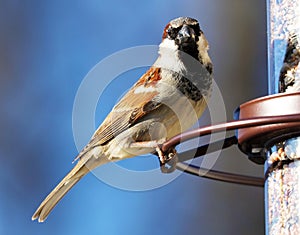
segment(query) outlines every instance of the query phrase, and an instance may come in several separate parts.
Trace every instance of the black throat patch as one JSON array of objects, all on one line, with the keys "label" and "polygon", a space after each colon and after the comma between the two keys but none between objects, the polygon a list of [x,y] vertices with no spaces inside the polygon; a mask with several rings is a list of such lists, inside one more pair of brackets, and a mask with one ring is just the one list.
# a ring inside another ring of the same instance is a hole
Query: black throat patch
[{"label": "black throat patch", "polygon": [[[198,61],[199,61],[199,52],[197,44],[198,39],[199,40],[197,36],[195,41],[191,43],[191,42],[185,44],[185,43],[181,45],[178,45],[178,49],[183,53],[179,53],[179,56],[182,58],[180,59],[184,59],[185,56],[183,54],[185,53],[191,56]],[[200,62],[202,62],[201,60]]]}]

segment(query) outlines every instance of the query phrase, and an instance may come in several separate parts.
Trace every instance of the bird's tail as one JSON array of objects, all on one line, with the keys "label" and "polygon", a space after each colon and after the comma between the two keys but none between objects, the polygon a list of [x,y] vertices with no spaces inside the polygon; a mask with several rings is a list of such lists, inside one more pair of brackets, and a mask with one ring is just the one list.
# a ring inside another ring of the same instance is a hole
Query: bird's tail
[{"label": "bird's tail", "polygon": [[43,222],[47,217],[52,210],[56,205],[71,188],[84,176],[90,171],[89,169],[81,159],[75,166],[63,179],[52,191],[44,200],[40,205],[33,215],[32,220],[38,219],[39,222]]}]

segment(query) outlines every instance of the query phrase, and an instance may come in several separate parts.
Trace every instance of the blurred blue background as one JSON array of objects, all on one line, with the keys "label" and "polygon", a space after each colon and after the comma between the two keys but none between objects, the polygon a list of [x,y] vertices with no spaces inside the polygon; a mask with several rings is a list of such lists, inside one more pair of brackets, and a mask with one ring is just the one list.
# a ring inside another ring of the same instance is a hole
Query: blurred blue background
[{"label": "blurred blue background", "polygon": [[[144,192],[123,191],[107,185],[90,174],[71,190],[42,225],[31,221],[32,214],[45,196],[72,167],[71,163],[77,152],[72,133],[72,111],[74,98],[81,81],[91,68],[102,59],[119,50],[134,46],[160,43],[163,28],[168,21],[179,16],[190,16],[198,19],[210,43],[210,54],[214,63],[216,81],[222,92],[226,106],[228,120],[232,118],[232,114],[236,107],[246,101],[267,94],[266,41],[266,22],[265,1],[214,0],[122,1],[101,1],[97,0],[77,1],[0,0],[0,102],[1,108],[0,131],[0,234],[50,234],[134,234],[223,234],[264,234],[264,218],[263,189],[218,182],[183,174],[171,183],[161,188]],[[224,151],[216,163],[215,168],[233,172],[259,176],[263,176],[263,168],[248,161],[247,157],[234,148]],[[106,104],[100,103],[97,112],[98,125],[116,101],[107,95]],[[121,83],[126,90],[137,78]]]}]

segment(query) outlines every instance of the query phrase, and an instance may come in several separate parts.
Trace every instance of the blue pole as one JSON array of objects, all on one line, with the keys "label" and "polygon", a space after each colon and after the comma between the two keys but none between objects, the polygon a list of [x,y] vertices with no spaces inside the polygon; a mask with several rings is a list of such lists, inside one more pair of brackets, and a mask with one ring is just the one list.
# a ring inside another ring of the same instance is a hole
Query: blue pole
[{"label": "blue pole", "polygon": [[[291,134],[287,133],[287,137],[281,142],[272,141],[267,152],[267,160],[265,164],[265,172],[269,171],[265,185],[266,221],[266,234],[300,234],[300,141],[300,137],[292,135],[292,129]],[[300,91],[300,0],[267,0],[268,28],[268,70],[269,74],[268,78],[269,90],[269,94],[273,94]],[[284,107],[278,107],[278,109],[284,109]]]}]

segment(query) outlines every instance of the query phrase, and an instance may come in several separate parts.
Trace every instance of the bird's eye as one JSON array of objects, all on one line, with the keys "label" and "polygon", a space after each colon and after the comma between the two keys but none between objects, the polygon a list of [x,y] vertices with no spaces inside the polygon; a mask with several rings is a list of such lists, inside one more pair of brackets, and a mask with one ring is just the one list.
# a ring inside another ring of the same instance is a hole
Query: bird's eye
[{"label": "bird's eye", "polygon": [[174,39],[176,38],[178,31],[178,29],[170,27],[166,30],[166,31],[168,35],[169,38]]},{"label": "bird's eye", "polygon": [[199,24],[195,24],[197,25],[193,25],[192,27],[195,33],[195,35],[196,35],[200,36],[202,33],[202,32],[199,27]]},{"label": "bird's eye", "polygon": [[172,31],[170,26],[166,31],[168,36],[171,36]]}]

